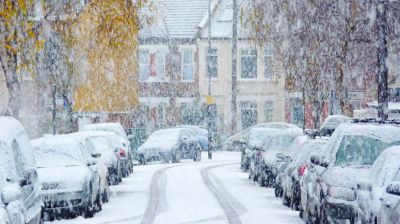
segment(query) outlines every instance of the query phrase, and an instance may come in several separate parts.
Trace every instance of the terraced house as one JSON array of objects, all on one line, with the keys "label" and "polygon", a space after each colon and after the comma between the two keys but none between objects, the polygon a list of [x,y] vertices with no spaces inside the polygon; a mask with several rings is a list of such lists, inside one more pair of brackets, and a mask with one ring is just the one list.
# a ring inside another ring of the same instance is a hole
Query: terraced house
[{"label": "terraced house", "polygon": [[[154,10],[149,11],[157,19],[150,25],[146,25],[140,30],[139,61],[139,93],[140,109],[136,123],[136,127],[146,127],[150,130],[182,123],[193,124],[199,124],[203,122],[199,112],[202,108],[199,92],[199,49],[196,41],[199,36],[198,24],[200,23],[208,9],[208,0],[154,0]],[[188,114],[198,113],[200,115],[189,119]]]},{"label": "terraced house", "polygon": [[[285,97],[283,76],[278,61],[274,59],[271,47],[267,44],[265,48],[260,48],[250,41],[246,34],[246,30],[239,22],[238,29],[237,80],[237,111],[236,118],[238,122],[238,129],[242,130],[261,122],[284,121],[285,107]],[[211,76],[211,93],[215,98],[217,110],[219,129],[223,130],[229,133],[230,121],[231,107],[230,103],[232,93],[231,89],[232,77],[232,57],[231,46],[232,28],[233,8],[231,0],[222,0],[213,3],[211,19],[211,51],[208,55],[208,30],[209,18],[207,14],[199,25],[200,32],[199,41],[199,87],[200,95],[204,96],[208,95],[208,77]],[[208,61],[211,66],[206,66]]]}]

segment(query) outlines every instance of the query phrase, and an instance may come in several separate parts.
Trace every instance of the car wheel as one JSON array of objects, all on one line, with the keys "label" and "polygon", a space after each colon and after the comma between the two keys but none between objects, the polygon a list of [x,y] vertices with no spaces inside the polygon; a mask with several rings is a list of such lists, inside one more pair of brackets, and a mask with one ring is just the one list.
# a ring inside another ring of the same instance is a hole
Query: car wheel
[{"label": "car wheel", "polygon": [[257,181],[260,187],[265,187],[266,186],[265,181],[264,175],[259,175],[257,179]]},{"label": "car wheel", "polygon": [[90,187],[90,190],[88,194],[89,196],[87,197],[89,197],[87,205],[83,208],[84,212],[83,211],[84,215],[83,213],[84,218],[92,218],[94,215],[95,208],[94,207],[91,196],[92,194],[92,187]]},{"label": "car wheel", "polygon": [[102,196],[100,192],[99,192],[96,198],[95,205],[95,211],[98,212],[102,210]]},{"label": "car wheel", "polygon": [[105,203],[109,202],[109,187],[107,184],[106,188],[102,194],[102,202]]},{"label": "car wheel", "polygon": [[290,205],[290,198],[285,194],[287,193],[283,193],[283,203],[282,201],[283,205],[284,205],[289,207]]}]

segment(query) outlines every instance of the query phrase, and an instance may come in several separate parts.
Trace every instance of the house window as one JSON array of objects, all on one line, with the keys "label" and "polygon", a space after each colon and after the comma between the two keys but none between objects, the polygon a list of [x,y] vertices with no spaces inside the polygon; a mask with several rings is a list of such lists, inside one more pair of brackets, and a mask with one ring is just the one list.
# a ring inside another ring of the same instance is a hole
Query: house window
[{"label": "house window", "polygon": [[274,117],[274,102],[270,100],[265,102],[264,110],[265,116],[265,122],[272,122]]},{"label": "house window", "polygon": [[264,70],[264,75],[265,79],[271,79],[272,77],[273,70],[272,69],[272,61],[273,61],[271,49],[270,47],[266,47],[265,51],[264,60],[265,67]]},{"label": "house window", "polygon": [[257,78],[257,52],[256,50],[252,50],[246,49],[247,50],[242,50],[241,55],[241,78],[246,79],[252,79]]},{"label": "house window", "polygon": [[193,56],[193,51],[191,50],[184,50],[182,53],[182,80],[185,81],[193,81],[194,77],[194,66],[193,61],[194,63]]},{"label": "house window", "polygon": [[165,114],[166,107],[164,103],[162,103],[158,105],[157,108],[157,121],[159,122],[163,122],[165,121],[166,113]]},{"label": "house window", "polygon": [[165,81],[165,54],[161,52],[153,53],[148,52],[150,51],[140,51],[139,54],[139,63],[140,81]]},{"label": "house window", "polygon": [[149,55],[149,51],[144,51],[140,50],[139,53],[139,80],[142,81],[146,81],[149,79],[150,73],[150,66]]},{"label": "house window", "polygon": [[240,104],[241,119],[242,125],[241,124],[242,130],[243,130],[253,126],[256,125],[257,121],[257,103],[252,101],[242,101]]},{"label": "house window", "polygon": [[218,52],[216,48],[211,48],[213,49],[207,49],[206,51],[208,52],[206,60],[207,66],[207,77],[218,77]]}]

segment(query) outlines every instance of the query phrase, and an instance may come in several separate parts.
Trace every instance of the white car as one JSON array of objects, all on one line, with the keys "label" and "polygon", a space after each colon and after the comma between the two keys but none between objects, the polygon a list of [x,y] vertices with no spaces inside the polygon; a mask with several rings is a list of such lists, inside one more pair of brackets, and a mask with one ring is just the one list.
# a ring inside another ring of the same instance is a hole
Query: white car
[{"label": "white car", "polygon": [[44,203],[44,219],[50,220],[73,217],[81,214],[85,217],[92,217],[96,211],[101,209],[100,177],[97,170],[96,164],[96,160],[91,157],[82,144],[71,137],[64,135],[58,136],[47,136],[31,141],[34,148],[34,156],[37,162],[38,168],[39,181],[42,187],[42,199]]},{"label": "white car", "polygon": [[121,159],[125,160],[123,162],[123,166],[127,169],[129,173],[133,173],[132,153],[131,144],[127,135],[124,129],[121,125],[120,123],[99,123],[97,124],[85,125],[80,131],[84,132],[85,131],[102,131],[111,132],[118,136],[122,138],[122,143],[125,156],[126,157]]},{"label": "white car", "polygon": [[310,175],[308,180],[308,184],[312,185],[309,197],[308,204],[305,212],[314,220],[318,222],[335,222],[339,220],[349,220],[352,224],[356,217],[356,194],[355,190],[358,182],[367,178],[371,170],[372,165],[383,150],[391,146],[400,145],[400,129],[397,125],[387,124],[383,124],[379,122],[369,121],[368,122],[350,123],[341,124],[335,131],[329,141],[326,148],[325,155],[314,156],[310,159],[313,165],[309,170]]},{"label": "white car", "polygon": [[170,129],[166,129],[157,131],[152,133],[143,145],[139,147],[138,151],[141,164],[144,164],[149,161],[161,160],[167,163],[171,161],[175,163],[179,163],[181,158],[192,158],[196,161],[200,161],[201,157],[201,148],[198,143],[197,138],[191,134],[191,132],[181,128],[174,128]]},{"label": "white car", "polygon": [[289,128],[285,129],[272,129],[275,131],[270,131],[270,134],[265,137],[260,144],[260,145],[252,157],[250,165],[249,174],[250,179],[257,181],[262,186],[274,186],[276,178],[278,165],[285,160],[286,156],[290,155],[291,149],[295,139],[299,136],[303,135],[302,129],[298,128]]},{"label": "white car", "polygon": [[109,201],[110,192],[109,181],[109,172],[107,167],[104,163],[100,158],[101,157],[101,153],[99,149],[96,149],[96,144],[92,142],[92,139],[90,139],[90,136],[80,132],[76,132],[68,135],[70,137],[76,138],[77,140],[78,141],[85,145],[85,147],[88,152],[91,156],[97,160],[97,164],[98,170],[100,177],[100,190],[102,193],[102,202],[105,203]]},{"label": "white car", "polygon": [[318,153],[323,153],[324,148],[328,141],[328,139],[322,138],[316,139],[309,139],[298,149],[293,158],[293,160],[287,167],[284,172],[282,184],[284,202],[286,205],[290,205],[291,208],[295,210],[300,210],[301,218],[303,215],[303,211],[300,206],[301,202],[300,180],[304,173],[308,168],[308,166],[311,156]]},{"label": "white car", "polygon": [[119,153],[120,149],[117,145],[114,145],[112,138],[118,136],[111,132],[101,131],[86,131],[81,133],[86,135],[92,142],[97,152],[101,154],[99,160],[106,165],[109,174],[109,178],[108,182],[112,185],[116,185],[122,181],[122,165],[120,155]]},{"label": "white car", "polygon": [[396,224],[400,222],[400,147],[396,147],[388,148],[381,154],[375,162],[372,168],[371,173],[368,179],[361,181],[357,184],[357,194],[358,214],[357,218],[362,223]]},{"label": "white car", "polygon": [[[40,187],[37,173],[36,166],[28,136],[24,128],[19,121],[13,118],[0,116],[0,189],[1,193],[0,206],[0,217],[7,217],[8,213],[10,223],[15,224],[37,224],[41,222],[41,213],[42,201],[40,195]],[[7,221],[4,218],[0,223]]]}]

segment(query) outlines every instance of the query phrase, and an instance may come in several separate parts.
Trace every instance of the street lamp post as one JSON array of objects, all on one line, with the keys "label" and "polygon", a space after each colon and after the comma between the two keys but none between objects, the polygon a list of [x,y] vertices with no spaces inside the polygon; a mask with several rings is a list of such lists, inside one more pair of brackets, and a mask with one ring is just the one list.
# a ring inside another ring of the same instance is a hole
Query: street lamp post
[{"label": "street lamp post", "polygon": [[[209,0],[208,5],[208,42],[207,61],[206,59],[207,67],[206,72],[208,76],[208,98],[210,98],[206,101],[210,101],[211,95],[211,75],[209,71],[210,67],[210,59],[212,49],[211,48],[211,0]],[[208,125],[207,123],[208,129],[208,159],[212,159],[212,132],[211,125],[212,121],[211,110],[211,106],[212,106],[211,102],[207,102],[207,113]]]}]

